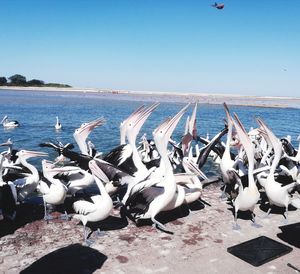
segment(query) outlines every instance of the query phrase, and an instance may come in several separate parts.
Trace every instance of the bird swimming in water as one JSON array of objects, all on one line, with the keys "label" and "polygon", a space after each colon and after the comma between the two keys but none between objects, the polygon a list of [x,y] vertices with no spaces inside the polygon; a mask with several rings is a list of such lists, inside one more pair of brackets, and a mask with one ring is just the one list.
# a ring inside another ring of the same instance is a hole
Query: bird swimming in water
[{"label": "bird swimming in water", "polygon": [[15,121],[10,121],[9,122],[8,117],[9,116],[5,115],[1,122],[4,128],[13,128],[18,127],[20,126],[19,122],[14,120]]},{"label": "bird swimming in water", "polygon": [[60,130],[62,127],[62,125],[59,120],[58,116],[56,116],[56,121],[55,128],[56,130]]}]

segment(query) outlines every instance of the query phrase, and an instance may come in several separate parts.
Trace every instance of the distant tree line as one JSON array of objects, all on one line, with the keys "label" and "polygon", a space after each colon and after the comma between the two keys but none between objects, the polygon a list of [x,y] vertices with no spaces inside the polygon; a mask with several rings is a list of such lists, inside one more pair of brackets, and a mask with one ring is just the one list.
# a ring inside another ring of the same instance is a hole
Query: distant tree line
[{"label": "distant tree line", "polygon": [[26,86],[35,87],[72,87],[69,85],[57,83],[45,83],[44,81],[36,79],[34,79],[27,81],[25,76],[19,74],[15,74],[7,78],[5,77],[0,77],[0,86],[17,86],[28,87]]}]

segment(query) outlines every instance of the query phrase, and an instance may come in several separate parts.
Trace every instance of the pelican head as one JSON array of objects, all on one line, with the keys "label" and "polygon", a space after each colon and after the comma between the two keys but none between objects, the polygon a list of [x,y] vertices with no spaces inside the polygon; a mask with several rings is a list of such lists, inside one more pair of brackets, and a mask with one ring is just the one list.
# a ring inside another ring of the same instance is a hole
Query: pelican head
[{"label": "pelican head", "polygon": [[[191,104],[188,104],[178,112],[173,118],[169,118],[167,119],[153,131],[153,134],[154,140],[164,139],[165,141],[165,146],[168,143],[171,136],[179,121],[189,106]],[[157,146],[157,142],[155,140],[155,142]]]},{"label": "pelican head", "polygon": [[108,183],[108,180],[106,175],[105,174],[98,165],[96,161],[97,160],[93,160],[89,161],[89,168],[94,176],[101,180],[102,182],[107,183]]},{"label": "pelican head", "polygon": [[20,150],[17,154],[18,157],[20,158],[27,159],[35,157],[47,157],[48,155],[48,153],[36,151],[24,150]]},{"label": "pelican head", "polygon": [[76,134],[77,135],[86,134],[86,138],[87,138],[90,132],[97,127],[102,125],[105,124],[105,120],[106,119],[102,118],[102,117],[87,123],[83,123],[80,127],[76,129],[73,135],[74,135],[74,138]]},{"label": "pelican head", "polygon": [[73,166],[55,167],[55,163],[52,162],[44,159],[42,161],[42,168],[44,175],[47,174],[51,173],[52,176],[54,176],[60,173],[67,172],[75,171],[79,171],[80,169],[80,168]]},{"label": "pelican head", "polygon": [[1,123],[2,125],[7,118],[8,120],[8,117],[9,116],[5,115],[2,120]]},{"label": "pelican head", "polygon": [[126,130],[127,134],[127,138],[130,139],[130,137],[132,141],[135,141],[136,137],[138,134],[141,128],[147,119],[156,108],[158,107],[159,103],[155,103],[153,104],[147,108],[132,116],[130,120],[127,122],[127,126]]}]

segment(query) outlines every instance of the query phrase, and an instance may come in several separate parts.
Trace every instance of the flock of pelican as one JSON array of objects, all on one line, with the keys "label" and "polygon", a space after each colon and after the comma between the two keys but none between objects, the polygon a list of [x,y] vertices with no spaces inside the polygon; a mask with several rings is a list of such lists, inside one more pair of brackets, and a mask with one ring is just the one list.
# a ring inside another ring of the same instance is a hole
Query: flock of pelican
[{"label": "flock of pelican", "polygon": [[[251,211],[253,225],[257,226],[254,211],[258,204],[269,204],[269,209],[265,215],[269,215],[273,206],[283,207],[285,220],[288,220],[289,205],[300,208],[300,144],[298,150],[293,147],[289,136],[278,139],[262,118],[257,118],[257,127],[247,132],[236,113],[232,115],[224,102],[226,118],[224,129],[211,139],[198,136],[196,126],[197,104],[195,105],[191,116],[187,118],[182,138],[177,142],[171,138],[178,123],[190,105],[184,107],[174,116],[166,119],[153,130],[153,139],[147,139],[146,134],[142,135],[141,142],[137,143],[137,136],[148,117],[155,111],[159,104],[155,103],[149,106],[141,106],[120,124],[120,145],[104,155],[96,150],[95,145],[87,138],[92,131],[106,122],[103,117],[83,124],[72,134],[81,152],[74,151],[72,143],[51,142],[41,143],[40,147],[54,149],[59,155],[52,161],[44,159],[49,154],[45,152],[13,149],[13,144],[10,139],[0,145],[5,150],[0,153],[0,220],[7,219],[13,222],[16,218],[17,208],[21,203],[25,203],[37,193],[42,196],[44,205],[44,218],[47,222],[53,218],[49,212],[49,206],[64,204],[66,197],[72,197],[74,213],[72,217],[81,221],[84,228],[84,240],[88,245],[86,226],[88,222],[96,222],[106,219],[111,213],[113,207],[119,208],[132,220],[137,223],[143,219],[150,219],[156,228],[168,233],[172,233],[166,226],[157,220],[157,216],[160,212],[172,210],[185,204],[201,201],[204,186],[212,182],[201,170],[209,157],[219,164],[221,177],[224,183],[222,197],[231,201],[234,208],[234,229],[241,229],[237,222],[239,211]],[[27,161],[34,157],[42,157],[42,171],[38,171],[36,167]],[[99,191],[95,193],[87,192],[79,198],[75,194],[93,185],[97,186]],[[57,116],[56,130],[62,128]],[[69,216],[66,211],[61,217],[69,220]],[[220,139],[227,134],[227,140],[224,144]],[[8,122],[6,116],[3,123]]]}]

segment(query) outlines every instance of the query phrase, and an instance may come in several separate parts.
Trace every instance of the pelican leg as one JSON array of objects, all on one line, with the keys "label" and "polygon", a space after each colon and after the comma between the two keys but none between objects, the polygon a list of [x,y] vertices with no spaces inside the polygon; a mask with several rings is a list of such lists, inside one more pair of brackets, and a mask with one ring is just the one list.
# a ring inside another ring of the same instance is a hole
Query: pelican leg
[{"label": "pelican leg", "polygon": [[263,217],[264,218],[268,218],[269,215],[271,211],[271,205],[267,212]]},{"label": "pelican leg", "polygon": [[234,221],[233,230],[238,230],[236,231],[241,230],[241,228],[239,224],[237,222],[237,215],[238,211],[236,209],[235,214]]},{"label": "pelican leg", "polygon": [[95,242],[93,241],[88,239],[87,230],[86,229],[86,225],[82,225],[84,226],[84,242],[86,246],[90,246]]},{"label": "pelican leg", "polygon": [[164,225],[159,222],[153,217],[151,217],[152,223],[153,221],[153,226],[162,231],[170,234],[174,234],[174,232],[167,230],[167,229]]},{"label": "pelican leg", "polygon": [[220,197],[219,198],[223,200],[227,199],[226,190],[227,186],[228,185],[224,184],[224,188],[223,189]]},{"label": "pelican leg", "polygon": [[287,206],[284,214],[283,214],[285,218],[283,221],[283,222],[286,226],[289,222],[288,219],[288,208]]},{"label": "pelican leg", "polygon": [[263,226],[259,224],[258,224],[255,219],[255,215],[254,212],[251,213],[252,217],[252,224],[250,224],[254,227],[259,228]]},{"label": "pelican leg", "polygon": [[97,228],[96,235],[98,237],[102,237],[106,235],[108,234],[104,231],[101,231],[100,228]]},{"label": "pelican leg", "polygon": [[66,211],[65,209],[64,214],[63,213],[60,217],[60,219],[68,221],[69,219],[69,217]]},{"label": "pelican leg", "polygon": [[53,219],[53,217],[52,216],[48,214],[47,208],[47,204],[44,200],[44,220],[47,221],[48,224],[48,221]]}]

